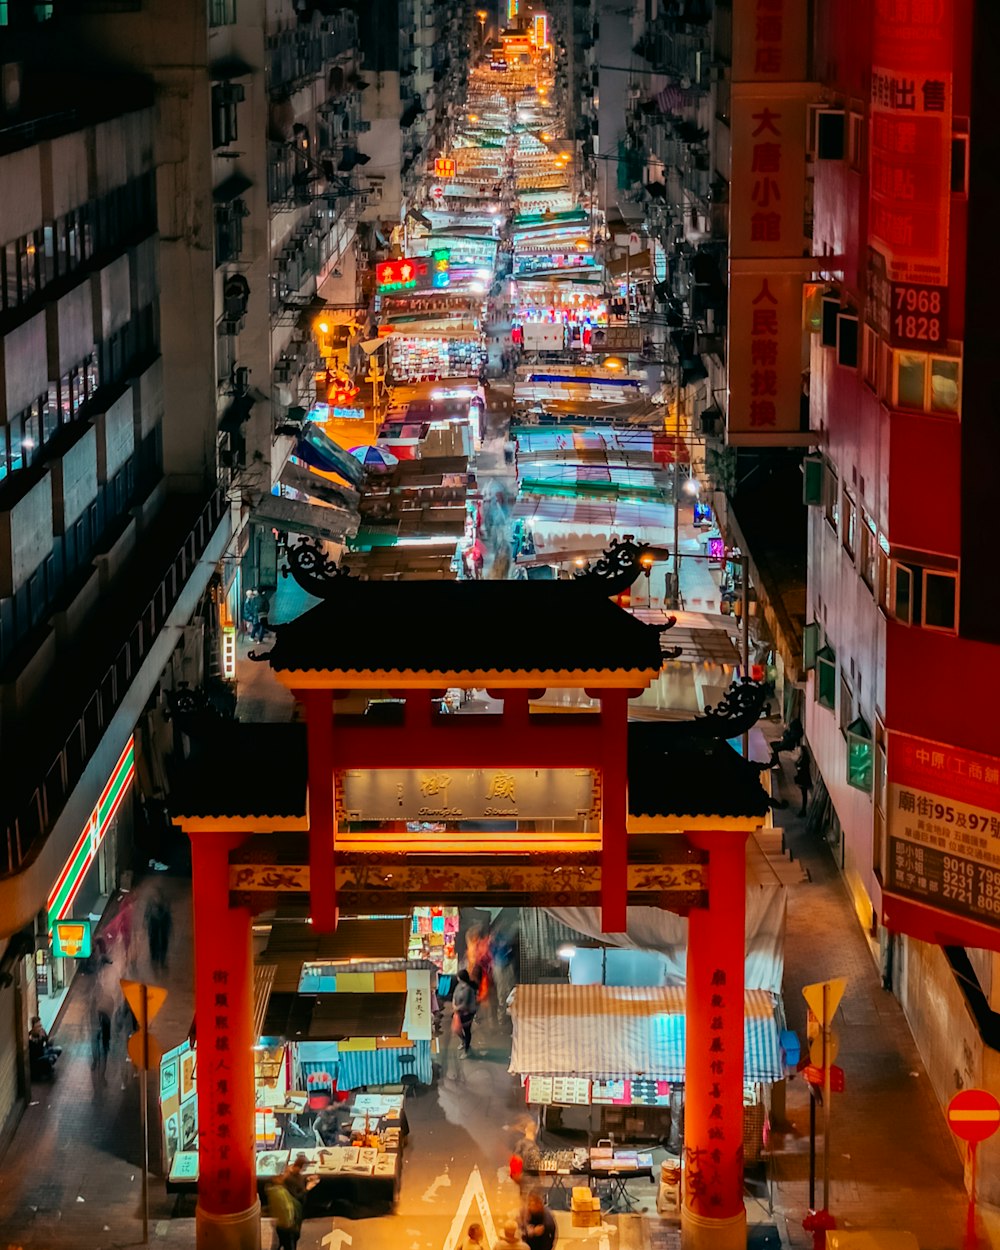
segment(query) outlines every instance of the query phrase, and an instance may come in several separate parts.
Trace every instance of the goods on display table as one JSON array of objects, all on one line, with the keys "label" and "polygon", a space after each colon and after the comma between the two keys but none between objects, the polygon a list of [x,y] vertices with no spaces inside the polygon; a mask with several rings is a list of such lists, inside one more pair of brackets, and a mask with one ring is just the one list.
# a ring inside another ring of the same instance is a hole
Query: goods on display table
[{"label": "goods on display table", "polygon": [[428,959],[435,964],[441,974],[448,976],[457,976],[458,966],[456,947],[459,928],[459,909],[455,907],[428,907],[413,908],[407,955],[409,959]]},{"label": "goods on display table", "polygon": [[[404,1109],[404,1095],[360,1094],[338,1111],[336,1121],[344,1144],[322,1145],[318,1132],[299,1129],[288,1145],[257,1150],[256,1163],[257,1182],[263,1198],[267,1185],[283,1173],[290,1163],[301,1157],[303,1176],[317,1179],[317,1184],[306,1195],[306,1216],[339,1201],[358,1208],[391,1210],[396,1203],[401,1175],[401,1155],[408,1129]],[[198,1181],[198,1152],[189,1146],[174,1153],[168,1173],[167,1192],[194,1192]],[[295,1114],[305,1111],[307,1094],[289,1094],[289,1106],[274,1111]]]}]

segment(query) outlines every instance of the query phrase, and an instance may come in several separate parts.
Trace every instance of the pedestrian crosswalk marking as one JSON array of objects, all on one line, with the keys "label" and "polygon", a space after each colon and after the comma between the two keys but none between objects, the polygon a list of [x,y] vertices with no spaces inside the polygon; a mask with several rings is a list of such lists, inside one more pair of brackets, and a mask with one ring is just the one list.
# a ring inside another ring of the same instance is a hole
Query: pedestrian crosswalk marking
[{"label": "pedestrian crosswalk marking", "polygon": [[478,1222],[484,1230],[485,1245],[492,1246],[496,1243],[498,1236],[479,1168],[475,1165],[471,1172],[460,1200],[454,1217],[443,1245],[443,1250],[457,1250],[462,1243],[469,1223]]}]

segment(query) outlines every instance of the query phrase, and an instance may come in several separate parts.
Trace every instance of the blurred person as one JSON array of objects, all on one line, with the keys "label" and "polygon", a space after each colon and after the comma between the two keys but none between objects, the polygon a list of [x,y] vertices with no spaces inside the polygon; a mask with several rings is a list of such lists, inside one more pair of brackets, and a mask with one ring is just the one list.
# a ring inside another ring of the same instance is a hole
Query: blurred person
[{"label": "blurred person", "polygon": [[529,1250],[553,1250],[558,1234],[553,1213],[545,1206],[540,1190],[534,1190],[529,1195],[521,1217],[522,1237]]},{"label": "blurred person", "polygon": [[462,1039],[463,1051],[468,1056],[471,1046],[472,1027],[478,1006],[477,994],[469,973],[465,968],[458,973],[457,983],[452,998],[454,1012],[459,1022],[458,1032]]},{"label": "blurred person", "polygon": [[482,1227],[479,1223],[471,1223],[468,1228],[466,1237],[462,1244],[461,1250],[487,1250],[484,1231]]},{"label": "blurred person", "polygon": [[499,1238],[494,1245],[493,1250],[528,1250],[527,1246],[521,1237],[516,1222],[509,1221],[503,1225]]}]

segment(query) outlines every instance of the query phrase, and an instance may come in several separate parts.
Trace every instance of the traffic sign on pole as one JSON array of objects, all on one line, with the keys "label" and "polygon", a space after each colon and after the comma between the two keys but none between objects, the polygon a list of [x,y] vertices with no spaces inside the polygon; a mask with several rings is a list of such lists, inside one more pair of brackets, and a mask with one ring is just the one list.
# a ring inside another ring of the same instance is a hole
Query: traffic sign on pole
[{"label": "traffic sign on pole", "polygon": [[[814,1086],[825,1086],[825,1070],[818,1066],[809,1064],[803,1070],[803,1076],[807,1083]],[[831,1092],[843,1092],[845,1087],[845,1078],[843,1069],[836,1065],[832,1065],[830,1073],[830,1086]]]},{"label": "traffic sign on pole", "polygon": [[1000,1130],[1000,1103],[994,1095],[984,1090],[972,1089],[959,1092],[950,1101],[946,1113],[949,1126],[956,1135],[967,1142],[976,1143],[986,1140]]},{"label": "traffic sign on pole", "polygon": [[[846,989],[847,982],[845,978],[833,978],[825,982],[807,985],[802,988],[802,993],[809,1007],[817,1018],[821,1028],[829,1024],[834,1016]],[[829,1012],[829,1019],[825,1018],[824,1012]]]},{"label": "traffic sign on pole", "polygon": [[977,1089],[959,1091],[950,1101],[946,1113],[949,1126],[956,1135],[968,1143],[970,1170],[970,1189],[965,1240],[966,1250],[975,1250],[979,1245],[975,1227],[977,1192],[977,1148],[979,1143],[994,1135],[1000,1128],[1000,1101],[988,1091]]},{"label": "traffic sign on pole", "polygon": [[167,989],[121,978],[120,984],[123,994],[136,1019],[137,1027],[127,1043],[128,1055],[139,1073],[140,1087],[140,1112],[143,1147],[142,1191],[142,1245],[148,1244],[148,1217],[149,1213],[148,1190],[148,1070],[157,1069],[163,1054],[161,1045],[149,1032],[149,1023],[158,1012],[167,998]]},{"label": "traffic sign on pole", "polygon": [[143,995],[145,995],[145,1018],[147,1025],[156,1016],[166,999],[168,993],[165,988],[122,979],[120,985],[124,996],[138,1022],[142,1018],[143,1010]]}]

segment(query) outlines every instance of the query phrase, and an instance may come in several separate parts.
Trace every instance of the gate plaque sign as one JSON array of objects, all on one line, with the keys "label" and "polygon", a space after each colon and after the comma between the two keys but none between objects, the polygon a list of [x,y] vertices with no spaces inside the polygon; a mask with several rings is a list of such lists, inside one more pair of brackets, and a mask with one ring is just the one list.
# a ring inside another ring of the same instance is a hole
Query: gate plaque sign
[{"label": "gate plaque sign", "polygon": [[553,820],[578,821],[598,818],[599,789],[591,769],[493,769],[444,768],[427,770],[350,770],[337,776],[342,819],[352,822],[408,821],[427,822],[476,820]]}]

